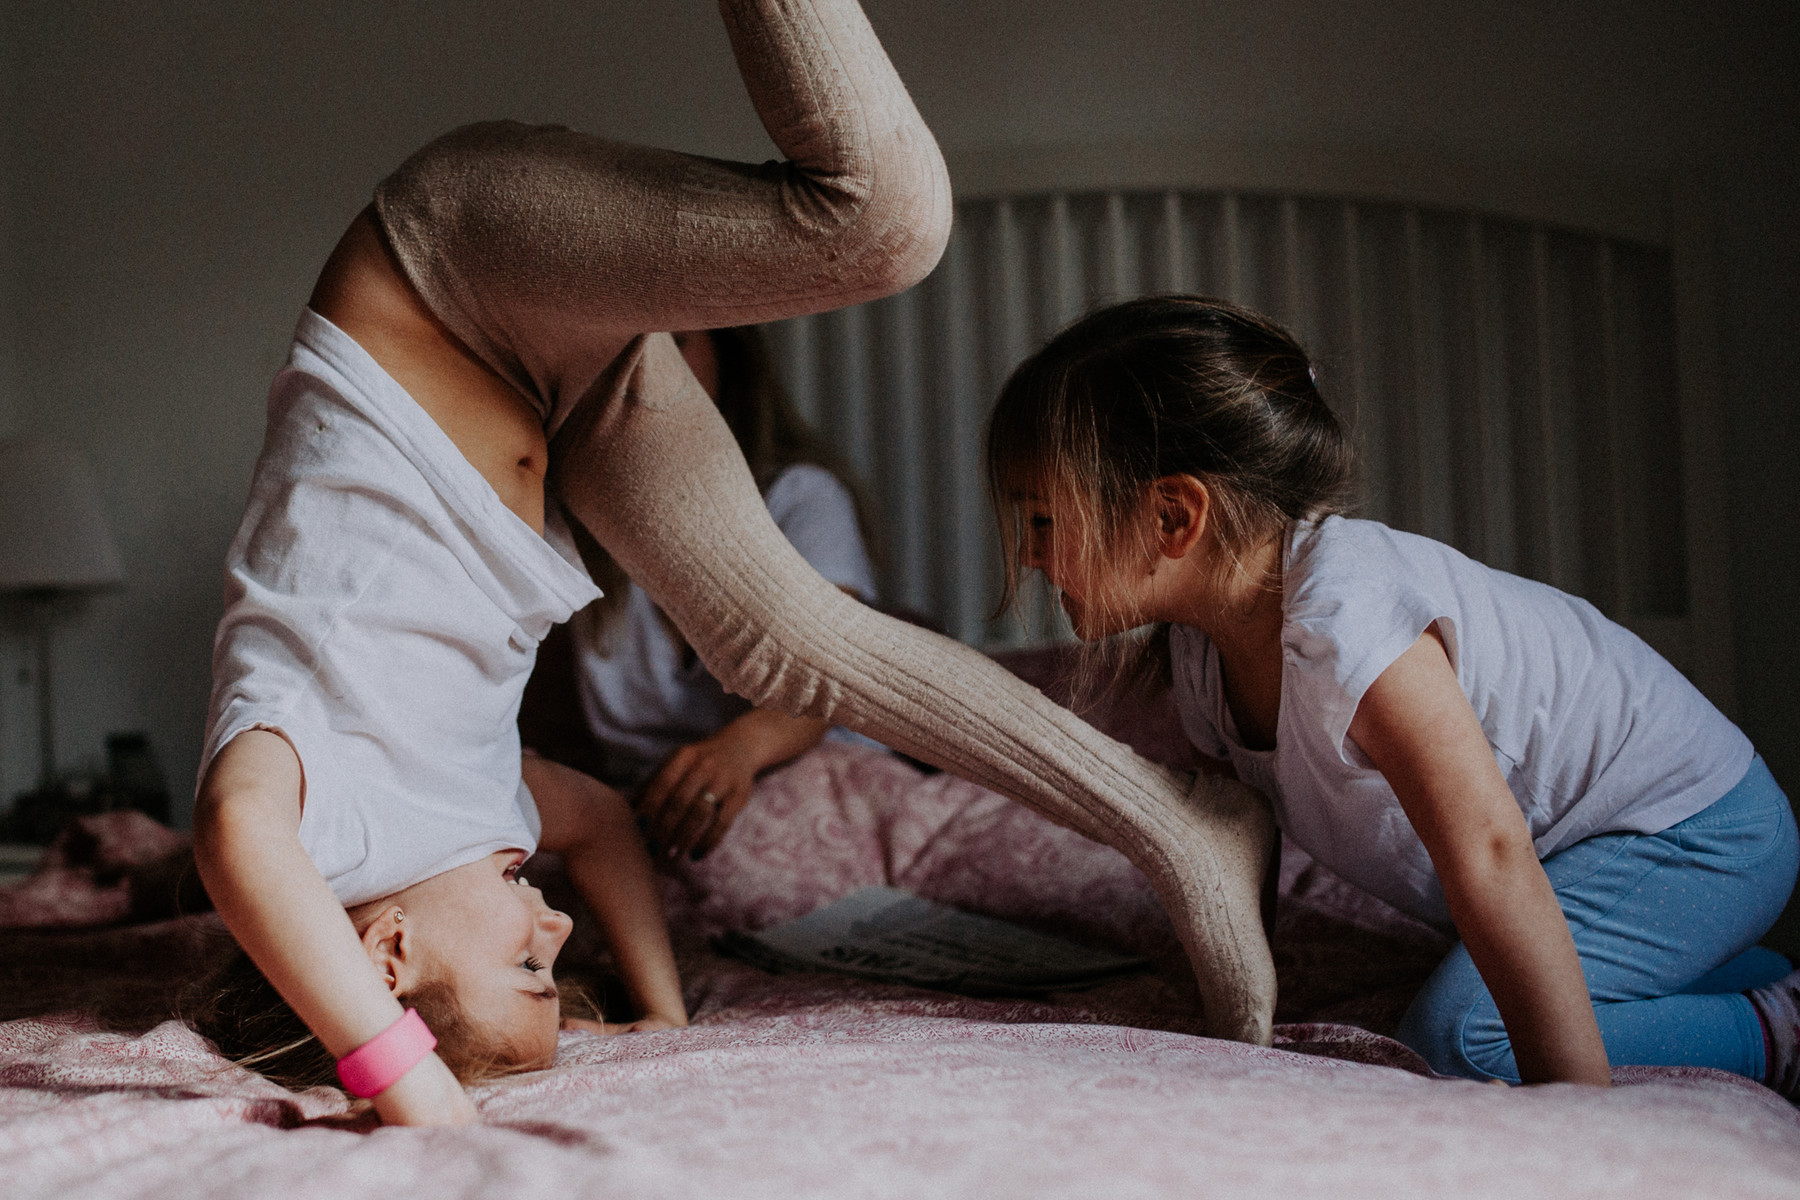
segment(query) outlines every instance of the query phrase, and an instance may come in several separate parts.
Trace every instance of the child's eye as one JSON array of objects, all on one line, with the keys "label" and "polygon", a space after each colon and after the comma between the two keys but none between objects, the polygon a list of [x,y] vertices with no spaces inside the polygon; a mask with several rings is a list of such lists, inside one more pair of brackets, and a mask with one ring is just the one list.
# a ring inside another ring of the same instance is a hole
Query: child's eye
[{"label": "child's eye", "polygon": [[528,956],[521,964],[522,968],[532,973],[536,973],[544,969],[544,964],[534,956]]}]

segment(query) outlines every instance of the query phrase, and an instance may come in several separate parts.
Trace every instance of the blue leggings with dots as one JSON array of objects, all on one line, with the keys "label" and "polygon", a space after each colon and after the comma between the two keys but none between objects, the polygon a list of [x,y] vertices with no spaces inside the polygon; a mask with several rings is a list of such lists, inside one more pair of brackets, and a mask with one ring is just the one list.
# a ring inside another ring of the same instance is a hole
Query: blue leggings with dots
[{"label": "blue leggings with dots", "polygon": [[[1611,1064],[1716,1067],[1759,1080],[1766,1074],[1761,1023],[1744,990],[1775,981],[1791,969],[1785,958],[1754,945],[1782,912],[1800,870],[1800,838],[1789,802],[1759,756],[1736,787],[1702,812],[1656,834],[1607,834],[1584,840],[1542,862],[1573,934]],[[1404,1016],[1397,1036],[1440,1073],[1482,1080],[1519,1081],[1512,1051],[1500,1014],[1464,946],[1458,945],[1437,968]]]}]

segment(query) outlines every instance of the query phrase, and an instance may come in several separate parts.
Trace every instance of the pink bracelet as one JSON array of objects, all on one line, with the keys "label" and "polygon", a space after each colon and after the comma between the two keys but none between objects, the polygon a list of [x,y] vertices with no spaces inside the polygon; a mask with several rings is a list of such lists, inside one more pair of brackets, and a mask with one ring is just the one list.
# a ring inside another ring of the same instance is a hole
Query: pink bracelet
[{"label": "pink bracelet", "polygon": [[408,1008],[402,1017],[376,1036],[339,1060],[337,1064],[337,1073],[345,1088],[358,1098],[372,1098],[384,1092],[414,1067],[436,1047],[437,1040],[415,1009]]}]

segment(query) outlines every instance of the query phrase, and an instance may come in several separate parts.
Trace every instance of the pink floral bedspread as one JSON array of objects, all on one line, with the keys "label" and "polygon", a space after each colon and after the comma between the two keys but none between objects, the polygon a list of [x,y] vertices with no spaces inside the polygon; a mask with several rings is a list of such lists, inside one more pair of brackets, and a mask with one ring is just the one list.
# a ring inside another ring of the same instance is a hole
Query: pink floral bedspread
[{"label": "pink floral bedspread", "polygon": [[[969,784],[866,751],[825,746],[768,778],[720,852],[670,879],[665,892],[696,1023],[687,1030],[612,1038],[565,1034],[556,1068],[477,1089],[484,1124],[468,1130],[374,1129],[333,1090],[291,1094],[220,1059],[203,1040],[172,1020],[133,1035],[71,1014],[0,1022],[0,1195],[11,1197],[403,1196],[1030,1197],[1800,1196],[1800,1114],[1761,1086],[1717,1072],[1622,1068],[1610,1092],[1563,1086],[1514,1090],[1432,1077],[1409,1051],[1384,1035],[1446,943],[1289,852],[1275,940],[1284,996],[1273,1050],[1196,1037],[1195,990],[1147,884],[1119,857]],[[712,953],[707,938],[725,928],[763,927],[869,883],[884,883],[1075,937],[1145,951],[1153,971],[1042,1002],[978,1000],[819,975],[770,976]],[[79,933],[20,932],[1,943],[16,979],[57,969],[23,957],[59,954],[117,962],[121,971],[188,970],[208,916]],[[579,932],[566,955],[595,955],[591,934]]]}]

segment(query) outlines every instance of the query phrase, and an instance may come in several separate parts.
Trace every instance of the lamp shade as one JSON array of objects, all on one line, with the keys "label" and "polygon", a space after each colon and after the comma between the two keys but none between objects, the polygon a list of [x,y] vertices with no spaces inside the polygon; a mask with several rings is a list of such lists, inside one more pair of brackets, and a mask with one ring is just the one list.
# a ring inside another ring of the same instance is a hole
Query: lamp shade
[{"label": "lamp shade", "polygon": [[68,446],[42,439],[28,438],[0,442],[0,592],[92,589],[119,583],[123,574],[117,549],[104,518],[94,473],[82,456]]}]

